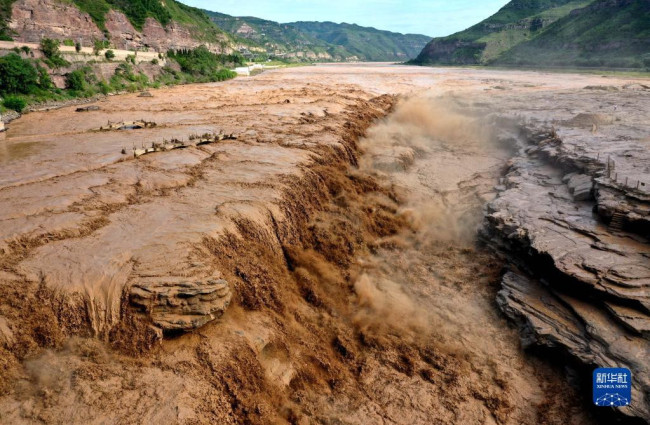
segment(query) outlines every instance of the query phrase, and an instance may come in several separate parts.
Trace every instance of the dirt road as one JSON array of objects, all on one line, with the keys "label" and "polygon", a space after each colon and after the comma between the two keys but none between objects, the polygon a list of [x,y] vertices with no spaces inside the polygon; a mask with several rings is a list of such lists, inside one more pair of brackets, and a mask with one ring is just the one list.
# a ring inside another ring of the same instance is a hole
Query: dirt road
[{"label": "dirt road", "polygon": [[[517,333],[499,313],[494,301],[502,262],[475,244],[475,233],[486,203],[491,200],[512,148],[495,137],[485,115],[472,108],[486,100],[505,111],[525,105],[525,95],[560,104],[564,95],[581,92],[586,86],[621,86],[629,79],[525,72],[436,69],[380,65],[326,65],[271,71],[250,79],[153,91],[154,97],[115,96],[97,104],[101,110],[78,113],[72,108],[29,114],[11,124],[0,141],[0,423],[479,423],[538,424],[596,423],[565,372],[522,351]],[[133,150],[174,141],[192,146],[132,158]],[[139,120],[156,124],[145,129],[99,131],[108,122],[130,123]],[[195,146],[190,136],[221,133],[236,138]]]}]

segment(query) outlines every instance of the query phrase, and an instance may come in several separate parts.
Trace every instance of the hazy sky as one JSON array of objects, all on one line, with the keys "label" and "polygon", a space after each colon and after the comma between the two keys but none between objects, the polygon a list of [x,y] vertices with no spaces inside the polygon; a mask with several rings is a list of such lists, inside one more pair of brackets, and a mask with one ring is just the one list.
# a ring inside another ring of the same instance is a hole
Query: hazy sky
[{"label": "hazy sky", "polygon": [[402,33],[417,33],[433,36],[441,36],[450,34],[466,28],[493,14],[508,2],[507,0],[308,0],[221,0],[217,2],[206,0],[181,0],[182,2],[193,6],[237,16],[254,16],[284,23],[301,20],[306,21],[328,21],[354,23]]}]

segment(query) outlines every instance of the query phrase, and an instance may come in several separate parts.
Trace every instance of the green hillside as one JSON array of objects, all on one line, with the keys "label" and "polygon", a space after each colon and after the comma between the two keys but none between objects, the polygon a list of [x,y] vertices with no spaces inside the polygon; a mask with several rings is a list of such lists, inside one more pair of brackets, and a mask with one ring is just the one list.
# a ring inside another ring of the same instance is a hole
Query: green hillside
[{"label": "green hillside", "polygon": [[380,30],[370,27],[364,27],[353,24],[326,22],[295,22],[290,24],[308,35],[334,45],[340,46],[361,60],[374,61],[404,61],[416,57],[430,39],[427,35],[403,34]]},{"label": "green hillside", "polygon": [[523,42],[533,39],[556,21],[568,15],[572,10],[590,5],[594,0],[513,0],[492,16],[477,24],[465,30],[447,37],[435,38],[430,42],[416,59],[416,63],[427,64],[484,64],[495,59],[502,53]]},{"label": "green hillside", "polygon": [[513,0],[492,16],[468,29],[447,37],[432,39],[413,63],[420,64],[462,65],[473,64],[516,66],[567,67],[650,68],[650,0]]},{"label": "green hillside", "polygon": [[541,62],[549,66],[576,66],[622,68],[650,68],[650,0],[599,0],[588,7],[574,12],[556,22],[536,38],[518,45],[495,60],[495,64],[519,65],[530,66]]}]

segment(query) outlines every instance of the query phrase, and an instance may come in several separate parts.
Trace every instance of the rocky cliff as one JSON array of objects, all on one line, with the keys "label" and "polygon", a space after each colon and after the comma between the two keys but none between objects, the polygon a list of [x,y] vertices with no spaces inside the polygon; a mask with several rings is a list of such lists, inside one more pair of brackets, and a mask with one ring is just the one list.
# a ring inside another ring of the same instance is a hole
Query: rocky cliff
[{"label": "rocky cliff", "polygon": [[193,48],[203,44],[207,45],[214,51],[225,51],[230,38],[224,34],[210,41],[192,31],[192,26],[172,20],[165,26],[151,17],[146,18],[141,30],[137,30],[123,12],[112,9],[104,16],[105,32],[101,29],[89,14],[82,11],[73,4],[52,0],[17,0],[12,7],[11,19],[8,26],[15,40],[25,42],[39,42],[42,37],[79,41],[86,46],[92,45],[94,40],[103,40],[106,36],[115,48],[119,49],[165,51],[169,49],[178,49]]}]

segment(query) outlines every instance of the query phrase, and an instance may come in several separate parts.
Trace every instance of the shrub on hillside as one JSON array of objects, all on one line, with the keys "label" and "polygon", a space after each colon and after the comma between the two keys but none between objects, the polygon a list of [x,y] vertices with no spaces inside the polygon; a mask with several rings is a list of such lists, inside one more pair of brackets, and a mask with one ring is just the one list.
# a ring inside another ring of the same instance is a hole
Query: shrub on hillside
[{"label": "shrub on hillside", "polygon": [[98,83],[98,88],[101,94],[107,95],[110,93],[111,89],[110,85],[105,81],[103,80]]},{"label": "shrub on hillside", "polygon": [[104,40],[94,40],[93,45],[93,53],[97,56],[99,55],[100,51],[105,49],[109,47],[110,43],[108,41]]},{"label": "shrub on hillside", "polygon": [[70,90],[79,91],[83,91],[85,86],[85,73],[81,70],[75,70],[67,75],[66,80],[66,88]]},{"label": "shrub on hillside", "polygon": [[111,60],[115,58],[115,54],[113,50],[107,50],[105,53],[105,58],[110,61]]},{"label": "shrub on hillside", "polygon": [[26,101],[22,98],[18,96],[7,96],[3,101],[3,106],[9,109],[11,109],[19,113],[23,111],[26,106]]},{"label": "shrub on hillside", "polygon": [[40,43],[40,47],[43,53],[46,58],[46,62],[53,68],[57,68],[69,65],[69,64],[62,56],[59,49],[60,45],[60,41],[47,38],[43,38]]},{"label": "shrub on hillside", "polygon": [[32,64],[27,60],[23,59],[16,54],[10,54],[0,58],[0,93],[29,93],[32,88],[38,84],[38,73]]},{"label": "shrub on hillside", "polygon": [[59,48],[60,44],[58,40],[47,38],[43,38],[41,41],[40,46],[43,53],[47,58],[52,58],[61,54]]},{"label": "shrub on hillside", "polygon": [[48,90],[54,87],[50,76],[46,68],[43,67],[37,64],[36,68],[38,73],[38,85],[41,89],[46,90]]}]

